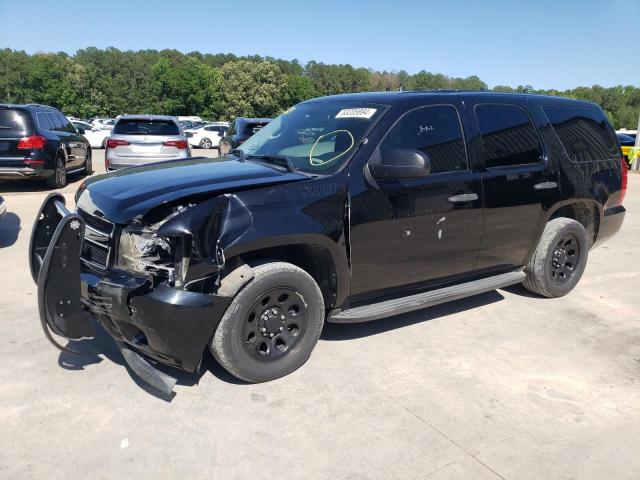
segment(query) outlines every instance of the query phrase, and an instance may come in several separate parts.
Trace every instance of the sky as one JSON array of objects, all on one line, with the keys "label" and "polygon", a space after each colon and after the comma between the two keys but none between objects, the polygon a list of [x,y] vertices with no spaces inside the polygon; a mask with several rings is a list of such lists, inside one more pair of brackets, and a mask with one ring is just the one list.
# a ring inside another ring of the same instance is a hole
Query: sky
[{"label": "sky", "polygon": [[213,0],[150,1],[92,0],[84,2],[61,0],[0,1],[0,47],[36,52],[64,51],[69,53],[90,46],[128,50],[172,48],[184,52],[255,54],[305,62],[311,60],[393,71],[404,70],[411,74],[424,70],[456,77],[477,75],[491,87],[498,85],[531,85],[535,88],[567,89],[582,86],[640,85],[640,0],[483,0],[403,0],[268,0],[217,1]]}]

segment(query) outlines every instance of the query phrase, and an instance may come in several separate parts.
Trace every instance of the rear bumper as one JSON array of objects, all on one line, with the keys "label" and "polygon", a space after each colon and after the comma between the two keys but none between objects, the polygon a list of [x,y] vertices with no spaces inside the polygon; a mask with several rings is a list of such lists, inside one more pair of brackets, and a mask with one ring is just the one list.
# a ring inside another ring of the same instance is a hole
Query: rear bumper
[{"label": "rear bumper", "polygon": [[53,174],[53,171],[51,171],[40,169],[36,169],[29,167],[0,167],[0,179],[8,180],[9,179],[39,178],[47,177]]},{"label": "rear bumper", "polygon": [[626,212],[625,208],[622,205],[605,210],[604,214],[601,219],[596,240],[594,247],[599,246],[617,233],[620,229],[624,220]]},{"label": "rear bumper", "polygon": [[107,155],[105,162],[107,170],[113,170],[130,167],[143,165],[160,162],[185,159],[191,156],[190,150],[177,155],[167,156],[125,156]]}]

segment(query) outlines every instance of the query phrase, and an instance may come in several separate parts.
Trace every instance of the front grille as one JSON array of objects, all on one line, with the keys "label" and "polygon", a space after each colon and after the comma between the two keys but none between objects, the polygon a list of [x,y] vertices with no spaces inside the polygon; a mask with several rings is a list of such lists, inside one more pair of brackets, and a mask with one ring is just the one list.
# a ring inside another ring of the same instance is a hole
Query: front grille
[{"label": "front grille", "polygon": [[111,253],[113,250],[113,240],[114,224],[100,217],[90,214],[82,209],[78,208],[77,212],[86,222],[85,236],[82,249],[81,258],[95,266],[102,268],[106,268],[109,264]]},{"label": "front grille", "polygon": [[81,257],[90,262],[102,266],[106,266],[108,262],[109,252],[108,248],[101,245],[96,244],[86,240],[83,244]]},{"label": "front grille", "polygon": [[83,210],[78,209],[78,213],[85,220],[86,224],[101,232],[102,232],[109,236],[113,233],[114,225],[110,222],[102,218],[88,213]]}]

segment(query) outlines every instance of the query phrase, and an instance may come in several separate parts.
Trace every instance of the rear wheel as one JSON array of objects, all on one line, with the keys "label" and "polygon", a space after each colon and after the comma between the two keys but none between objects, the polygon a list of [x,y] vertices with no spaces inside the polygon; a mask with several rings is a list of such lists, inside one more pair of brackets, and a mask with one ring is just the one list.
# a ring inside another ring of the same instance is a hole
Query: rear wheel
[{"label": "rear wheel", "polygon": [[48,186],[56,189],[65,187],[67,184],[67,178],[65,166],[62,156],[57,156],[55,164],[55,169],[54,173],[51,177],[47,178],[46,182]]},{"label": "rear wheel", "polygon": [[212,141],[208,138],[203,138],[200,142],[199,147],[201,148],[208,149],[212,148]]},{"label": "rear wheel", "polygon": [[92,174],[93,173],[92,162],[92,156],[90,148],[89,150],[88,148],[85,160],[84,168],[84,172],[87,176]]},{"label": "rear wheel", "polygon": [[307,361],[319,338],[324,321],[324,301],[319,287],[309,274],[295,265],[283,262],[271,262],[254,267],[254,278],[234,299],[225,313],[215,333],[210,347],[214,356],[221,365],[234,376],[250,382],[262,382],[272,380],[293,372]]},{"label": "rear wheel", "polygon": [[567,294],[574,288],[580,279],[585,269],[588,256],[589,246],[588,236],[583,226],[577,221],[567,218],[557,218],[548,222],[536,249],[526,268],[526,278],[523,284],[529,290],[540,295],[548,297],[559,297]]}]

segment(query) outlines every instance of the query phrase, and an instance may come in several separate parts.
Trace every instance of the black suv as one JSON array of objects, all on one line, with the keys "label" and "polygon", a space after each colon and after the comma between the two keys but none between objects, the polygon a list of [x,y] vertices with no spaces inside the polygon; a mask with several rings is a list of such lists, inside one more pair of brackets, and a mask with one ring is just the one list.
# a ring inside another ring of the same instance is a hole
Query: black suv
[{"label": "black suv", "polygon": [[253,118],[237,117],[232,123],[219,142],[218,148],[221,155],[227,154],[234,150],[271,121],[271,119],[265,118]]},{"label": "black suv", "polygon": [[60,194],[46,199],[32,233],[30,260],[33,278],[37,281],[41,320],[46,336],[55,343],[51,331],[73,340],[94,335],[89,317],[94,317],[118,343],[133,370],[154,386],[169,392],[176,381],[147,362],[161,362],[189,371],[197,370],[207,346],[223,367],[241,379],[258,383],[292,373],[308,359],[326,322],[364,322],[398,314],[519,283],[540,296],[560,297],[573,289],[583,273],[590,249],[617,233],[623,221],[627,171],[616,137],[602,110],[593,103],[546,96],[476,92],[399,92],[342,95],[304,101],[273,120],[223,161],[201,158],[137,167],[87,180],[76,195],[76,214],[68,211]]},{"label": "black suv", "polygon": [[33,104],[22,105],[10,104],[0,104],[0,180],[31,178],[44,178],[50,187],[63,188],[67,182],[67,174],[83,171],[87,174],[92,174],[91,151],[89,143],[82,135],[84,131],[77,131],[67,118],[53,107]]}]

